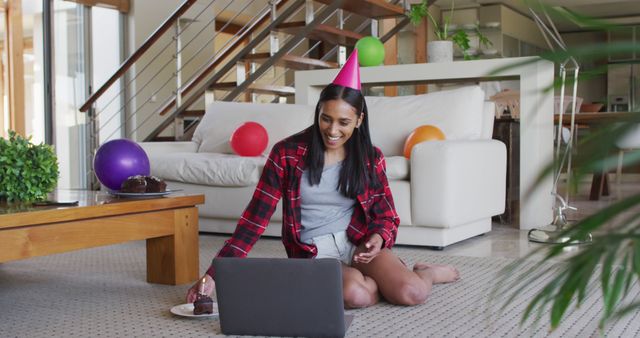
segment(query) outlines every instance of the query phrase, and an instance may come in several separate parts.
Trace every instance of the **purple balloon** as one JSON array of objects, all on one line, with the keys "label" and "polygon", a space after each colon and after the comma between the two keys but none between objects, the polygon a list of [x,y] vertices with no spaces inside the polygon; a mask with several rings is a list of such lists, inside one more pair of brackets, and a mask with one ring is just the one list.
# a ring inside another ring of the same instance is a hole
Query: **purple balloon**
[{"label": "purple balloon", "polygon": [[141,175],[150,175],[150,163],[147,155],[141,146],[131,140],[125,139],[117,139],[106,142],[98,148],[94,160],[94,170],[98,179],[103,185],[112,190],[119,190],[123,181],[130,176]]}]

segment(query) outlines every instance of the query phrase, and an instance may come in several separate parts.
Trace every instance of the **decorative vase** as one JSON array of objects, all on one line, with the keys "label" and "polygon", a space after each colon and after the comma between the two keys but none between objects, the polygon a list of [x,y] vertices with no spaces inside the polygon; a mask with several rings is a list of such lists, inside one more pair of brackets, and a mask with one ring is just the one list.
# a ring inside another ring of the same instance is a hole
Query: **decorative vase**
[{"label": "decorative vase", "polygon": [[431,41],[427,43],[427,49],[428,61],[429,63],[436,62],[453,62],[453,45],[452,41],[446,40],[440,40],[438,41]]}]

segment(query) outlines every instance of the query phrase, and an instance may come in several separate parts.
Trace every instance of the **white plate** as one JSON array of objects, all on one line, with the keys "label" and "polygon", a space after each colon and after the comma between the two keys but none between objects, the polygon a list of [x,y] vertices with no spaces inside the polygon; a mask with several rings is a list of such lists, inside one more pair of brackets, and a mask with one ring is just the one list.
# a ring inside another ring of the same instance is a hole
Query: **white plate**
[{"label": "white plate", "polygon": [[115,191],[109,191],[110,194],[116,196],[120,197],[135,198],[145,198],[158,197],[165,196],[174,192],[181,191],[181,189],[176,189],[174,190],[168,190],[161,192],[138,193],[131,193]]},{"label": "white plate", "polygon": [[174,306],[170,310],[174,315],[191,318],[205,318],[214,317],[218,316],[218,307],[217,302],[213,302],[213,314],[208,314],[194,315],[193,313],[194,307],[193,303],[188,303]]}]

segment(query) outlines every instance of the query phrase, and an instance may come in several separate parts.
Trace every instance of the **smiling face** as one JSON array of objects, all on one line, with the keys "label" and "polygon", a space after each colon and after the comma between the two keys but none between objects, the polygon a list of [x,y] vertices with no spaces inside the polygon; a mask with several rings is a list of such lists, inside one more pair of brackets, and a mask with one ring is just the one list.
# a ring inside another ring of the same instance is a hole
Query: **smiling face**
[{"label": "smiling face", "polygon": [[318,123],[321,136],[324,144],[327,151],[332,151],[343,150],[345,144],[353,134],[355,128],[360,126],[363,120],[364,114],[358,115],[355,108],[343,100],[338,99],[327,101],[323,103],[318,118]]}]

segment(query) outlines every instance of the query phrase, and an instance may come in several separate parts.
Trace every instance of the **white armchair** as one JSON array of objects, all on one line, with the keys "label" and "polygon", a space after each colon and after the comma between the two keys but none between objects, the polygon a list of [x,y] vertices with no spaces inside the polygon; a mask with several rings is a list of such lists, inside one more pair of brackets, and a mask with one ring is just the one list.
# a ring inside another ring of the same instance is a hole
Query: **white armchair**
[{"label": "white armchair", "polygon": [[[506,147],[502,142],[492,139],[494,115],[494,103],[484,101],[484,93],[478,86],[472,86],[420,95],[395,97],[367,97],[370,114],[370,126],[373,143],[381,148],[388,160],[388,176],[401,222],[397,243],[404,244],[443,247],[462,240],[491,231],[491,217],[504,212],[506,193]],[[404,142],[411,131],[421,125],[435,125],[444,132],[446,140],[424,142],[414,146],[410,161],[402,156]],[[396,174],[398,164],[404,162],[408,167],[406,177]]]},{"label": "white armchair", "polygon": [[[402,243],[417,245],[427,240],[438,247],[442,247],[491,230],[491,216],[502,213],[505,207],[506,179],[506,151],[503,143],[493,140],[453,140],[438,142],[427,142],[416,145],[412,151],[411,164],[411,195],[412,225],[426,227],[421,231],[412,231],[403,226],[399,236]],[[432,227],[434,231],[424,231]]]}]

